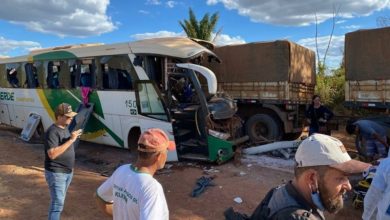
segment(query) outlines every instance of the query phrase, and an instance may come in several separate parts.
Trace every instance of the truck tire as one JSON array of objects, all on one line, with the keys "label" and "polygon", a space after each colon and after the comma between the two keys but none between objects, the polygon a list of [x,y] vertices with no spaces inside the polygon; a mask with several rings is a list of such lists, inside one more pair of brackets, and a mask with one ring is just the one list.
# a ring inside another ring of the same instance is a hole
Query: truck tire
[{"label": "truck tire", "polygon": [[256,114],[249,118],[249,119],[246,123],[246,133],[249,137],[251,141],[256,142],[264,141],[263,137],[270,141],[279,140],[280,140],[281,136],[280,130],[278,124],[278,122],[272,117],[268,115],[264,114]]}]

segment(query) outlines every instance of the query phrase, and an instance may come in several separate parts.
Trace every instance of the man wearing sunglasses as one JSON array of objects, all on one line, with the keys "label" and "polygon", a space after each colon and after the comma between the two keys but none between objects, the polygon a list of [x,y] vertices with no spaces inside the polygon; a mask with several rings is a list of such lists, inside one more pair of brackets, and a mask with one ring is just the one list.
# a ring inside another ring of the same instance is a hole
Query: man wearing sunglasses
[{"label": "man wearing sunglasses", "polygon": [[74,143],[81,134],[81,129],[70,133],[67,126],[72,122],[73,117],[77,115],[77,113],[72,111],[72,106],[66,103],[61,103],[56,109],[55,114],[56,122],[47,129],[45,136],[45,175],[46,181],[49,187],[50,195],[51,199],[49,208],[48,219],[51,220],[55,220],[60,219],[60,216],[63,209],[67,190],[73,177],[73,171],[75,159]]}]

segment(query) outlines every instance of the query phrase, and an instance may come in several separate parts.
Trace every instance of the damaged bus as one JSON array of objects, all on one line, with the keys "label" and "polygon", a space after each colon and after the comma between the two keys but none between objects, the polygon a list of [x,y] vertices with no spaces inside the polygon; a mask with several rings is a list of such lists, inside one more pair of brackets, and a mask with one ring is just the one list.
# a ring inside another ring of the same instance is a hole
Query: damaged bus
[{"label": "damaged bus", "polygon": [[[176,151],[169,153],[168,160],[173,161],[185,158],[223,163],[234,155],[234,144],[240,141],[242,121],[234,115],[237,110],[234,102],[225,96],[217,94],[217,82],[214,73],[205,67],[198,65],[201,60],[207,58],[210,62],[218,61],[218,57],[211,51],[188,38],[157,38],[132,42],[106,45],[94,44],[74,45],[35,50],[24,56],[0,59],[0,122],[19,128],[25,127],[28,120],[32,115],[38,115],[40,119],[36,129],[38,134],[42,134],[55,120],[54,111],[57,105],[63,102],[71,104],[79,113],[68,129],[84,128],[81,140],[135,150],[139,135],[148,128],[156,127],[165,130],[176,143]],[[206,88],[202,88],[199,79],[207,84]],[[84,114],[84,109],[91,109],[89,114]]]}]

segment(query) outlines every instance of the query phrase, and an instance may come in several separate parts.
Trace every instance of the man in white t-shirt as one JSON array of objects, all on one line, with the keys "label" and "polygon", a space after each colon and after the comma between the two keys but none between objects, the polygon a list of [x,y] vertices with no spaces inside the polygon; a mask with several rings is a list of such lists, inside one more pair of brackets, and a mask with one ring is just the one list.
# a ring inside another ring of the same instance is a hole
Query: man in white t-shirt
[{"label": "man in white t-shirt", "polygon": [[128,164],[120,166],[97,190],[96,195],[96,199],[99,206],[104,212],[113,217],[114,220],[123,220],[127,219],[132,220],[169,220],[169,213],[163,189],[161,185],[153,176],[156,171],[164,167],[167,157],[167,150],[175,150],[175,145],[161,129],[153,128],[146,131],[141,135],[138,141],[138,159],[135,165]]},{"label": "man in white t-shirt", "polygon": [[364,198],[364,211],[362,217],[363,220],[390,220],[390,158],[388,158],[381,160],[370,186]]}]

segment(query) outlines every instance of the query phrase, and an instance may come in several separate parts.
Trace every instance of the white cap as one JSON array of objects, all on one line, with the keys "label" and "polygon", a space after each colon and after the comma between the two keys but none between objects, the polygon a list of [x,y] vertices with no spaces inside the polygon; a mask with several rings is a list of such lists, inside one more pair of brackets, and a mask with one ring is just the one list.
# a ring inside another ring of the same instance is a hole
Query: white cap
[{"label": "white cap", "polygon": [[349,174],[362,172],[372,165],[370,164],[355,160],[352,160],[341,141],[333,137],[327,135],[319,134],[314,134],[309,137],[303,141],[299,146],[295,155],[295,159],[297,163],[297,167],[305,167],[326,165],[337,169]]}]

